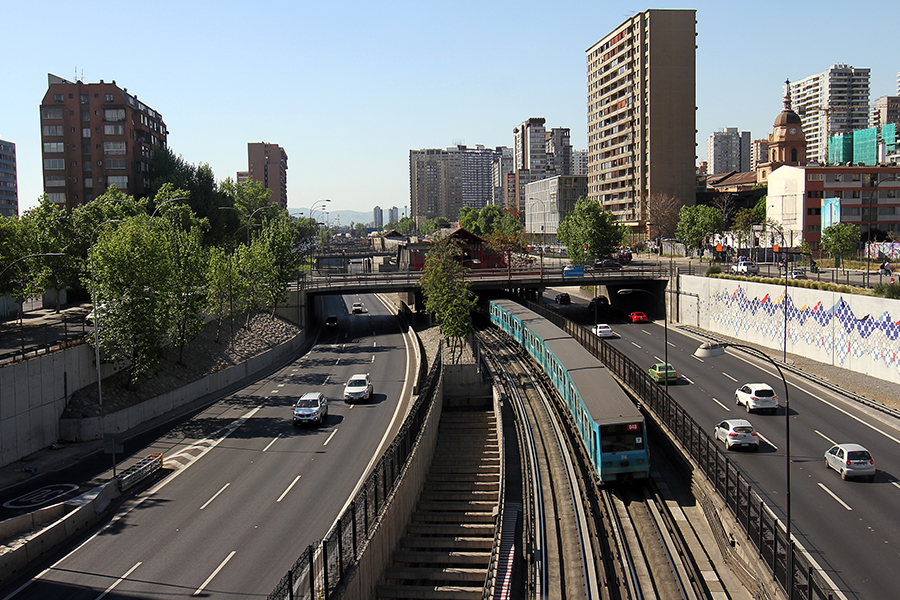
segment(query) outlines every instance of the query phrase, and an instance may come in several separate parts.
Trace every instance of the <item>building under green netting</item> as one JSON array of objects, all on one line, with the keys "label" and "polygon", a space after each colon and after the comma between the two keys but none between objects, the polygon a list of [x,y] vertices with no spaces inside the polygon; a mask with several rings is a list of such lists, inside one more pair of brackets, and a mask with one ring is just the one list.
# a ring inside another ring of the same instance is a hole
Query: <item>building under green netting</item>
[{"label": "building under green netting", "polygon": [[896,124],[892,123],[886,125],[833,135],[829,137],[828,148],[828,163],[834,165],[851,163],[872,166],[877,165],[879,161],[879,148],[883,147],[883,156],[889,156],[898,150],[898,136]]},{"label": "building under green netting", "polygon": [[865,165],[876,165],[878,161],[878,128],[875,127],[866,129],[853,131],[853,156],[852,160],[857,164],[861,163]]},{"label": "building under green netting", "polygon": [[885,155],[888,156],[895,153],[897,150],[898,143],[897,132],[897,123],[891,123],[882,126],[882,139],[885,146]]},{"label": "building under green netting", "polygon": [[841,133],[829,137],[828,148],[828,163],[833,165],[842,164],[853,161],[853,135]]}]

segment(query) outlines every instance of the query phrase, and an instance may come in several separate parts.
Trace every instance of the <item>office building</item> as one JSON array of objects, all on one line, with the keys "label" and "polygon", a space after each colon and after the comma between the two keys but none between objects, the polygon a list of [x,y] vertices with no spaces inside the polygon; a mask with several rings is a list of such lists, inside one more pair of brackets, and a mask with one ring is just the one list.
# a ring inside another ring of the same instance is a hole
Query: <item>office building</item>
[{"label": "office building", "polygon": [[696,84],[695,61],[696,37],[696,10],[659,10],[651,9],[630,17],[587,50],[588,164],[588,192],[590,198],[600,202],[604,209],[613,213],[620,224],[631,227],[634,240],[645,238],[649,219],[647,199],[656,193],[672,196],[685,205],[693,205],[696,197],[695,167],[696,157],[695,128]]},{"label": "office building", "polygon": [[18,215],[17,181],[16,162],[16,151],[14,143],[0,140],[0,216],[5,217],[12,217]]},{"label": "office building", "polygon": [[399,210],[395,205],[388,210],[388,223],[398,223],[400,219]]},{"label": "office building", "polygon": [[248,143],[248,168],[249,178],[261,183],[271,192],[270,202],[283,210],[287,210],[287,167],[288,157],[283,148],[275,144],[261,143]]},{"label": "office building", "polygon": [[379,206],[375,206],[373,210],[373,227],[377,229],[383,228],[384,224],[384,211]]},{"label": "office building", "polygon": [[81,81],[72,82],[48,73],[48,89],[40,105],[44,190],[50,200],[71,209],[104,193],[113,186],[136,198],[150,194],[150,162],[153,152],[166,146],[168,131],[160,114],[117,85],[115,81],[86,84]]},{"label": "office building", "polygon": [[528,183],[525,187],[525,223],[524,230],[531,240],[544,246],[551,245],[555,246],[558,242],[556,236],[560,222],[573,210],[578,199],[587,196],[587,175],[577,176],[555,176]]},{"label": "office building", "polygon": [[730,127],[712,133],[707,140],[707,148],[708,174],[713,175],[735,172],[750,172],[750,151],[751,147],[750,132],[739,132],[736,128]]},{"label": "office building", "polygon": [[834,135],[868,127],[869,118],[869,82],[870,68],[856,68],[843,64],[837,64],[824,71],[792,83],[787,82],[785,88],[789,91],[793,107],[801,119],[807,146],[806,150],[808,162],[823,164],[828,161],[828,138]]}]

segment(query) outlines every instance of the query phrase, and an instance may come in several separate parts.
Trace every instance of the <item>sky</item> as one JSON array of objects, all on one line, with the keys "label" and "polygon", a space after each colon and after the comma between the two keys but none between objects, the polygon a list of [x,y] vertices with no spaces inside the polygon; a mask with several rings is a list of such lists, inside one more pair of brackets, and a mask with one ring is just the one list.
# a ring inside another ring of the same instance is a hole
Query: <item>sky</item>
[{"label": "sky", "polygon": [[870,100],[897,93],[900,62],[896,49],[896,0],[870,0],[858,14],[849,3],[834,0],[740,3],[703,0],[692,4],[515,0],[436,2],[324,2],[273,0],[263,3],[159,0],[151,3],[112,3],[101,11],[79,2],[13,2],[4,7],[3,42],[6,58],[0,65],[0,139],[16,144],[20,214],[36,205],[42,189],[39,105],[47,89],[47,73],[87,83],[113,80],[162,115],[169,131],[168,146],[190,164],[208,163],[219,182],[247,168],[247,142],[278,143],[288,154],[288,206],[291,211],[305,211],[326,197],[331,211],[409,206],[409,150],[457,145],[513,146],[513,128],[531,117],[545,117],[547,128],[569,127],[573,148],[587,149],[586,50],[633,14],[652,8],[695,9],[697,17],[697,162],[706,160],[706,140],[713,132],[730,126],[764,139],[782,108],[784,79],[798,80],[840,64],[871,68]]}]

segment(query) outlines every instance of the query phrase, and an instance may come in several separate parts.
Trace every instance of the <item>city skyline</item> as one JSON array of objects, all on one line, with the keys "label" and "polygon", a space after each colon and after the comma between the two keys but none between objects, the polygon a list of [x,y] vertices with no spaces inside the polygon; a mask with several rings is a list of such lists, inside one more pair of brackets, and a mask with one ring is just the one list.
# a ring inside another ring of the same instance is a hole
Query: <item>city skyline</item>
[{"label": "city skyline", "polygon": [[[682,5],[629,3],[611,10],[571,2],[547,4],[502,2],[486,5],[470,2],[438,7],[404,3],[384,7],[360,3],[330,6],[272,2],[263,13],[248,12],[236,3],[186,5],[163,1],[150,12],[135,6],[117,7],[110,25],[141,22],[141,31],[159,31],[161,36],[134,40],[152,51],[136,54],[115,51],[109,44],[89,43],[93,31],[102,31],[75,4],[54,2],[40,5],[14,5],[5,10],[5,36],[16,57],[4,66],[5,93],[0,98],[0,138],[16,144],[20,214],[35,205],[43,190],[39,107],[49,73],[89,83],[114,80],[165,116],[171,150],[192,164],[208,163],[219,182],[247,168],[247,143],[265,140],[279,144],[291,158],[287,208],[298,212],[327,197],[333,210],[372,211],[373,206],[409,205],[409,150],[456,145],[513,146],[513,128],[532,116],[571,130],[572,149],[587,149],[585,51],[633,13],[652,8],[686,8]],[[841,63],[871,69],[869,104],[882,95],[897,95],[898,62],[888,50],[892,32],[889,19],[874,19],[853,45],[817,45],[808,31],[832,40],[848,29],[838,2],[727,6],[704,1],[689,7],[697,10],[696,164],[706,159],[705,142],[711,133],[728,126],[751,132],[754,139],[765,138],[781,108],[783,80],[799,80]],[[527,15],[531,28],[555,35],[555,41],[527,54],[527,69],[509,63],[522,39],[519,28],[508,26]],[[53,41],[53,20],[84,33],[72,49]],[[869,14],[890,14],[894,5],[878,0],[867,7]],[[817,47],[816,52],[791,51],[788,39],[799,48]],[[116,34],[123,48],[129,33]],[[769,32],[784,32],[785,40]]]}]

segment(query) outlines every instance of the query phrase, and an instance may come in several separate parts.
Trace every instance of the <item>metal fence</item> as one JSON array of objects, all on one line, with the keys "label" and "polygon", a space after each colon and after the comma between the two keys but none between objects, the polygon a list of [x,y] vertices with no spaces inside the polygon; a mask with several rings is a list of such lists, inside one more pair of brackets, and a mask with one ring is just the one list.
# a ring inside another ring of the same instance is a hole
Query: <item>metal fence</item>
[{"label": "metal fence", "polygon": [[340,582],[350,566],[356,562],[360,551],[374,531],[374,527],[395,487],[417,441],[443,377],[441,353],[439,348],[436,360],[420,388],[421,391],[394,440],[381,458],[355,498],[321,542],[309,545],[269,595],[268,600],[327,598]]},{"label": "metal fence", "polygon": [[[528,307],[566,331],[591,352],[632,391],[650,412],[656,423],[667,430],[670,435],[679,441],[684,450],[715,488],[783,589],[787,589],[787,566],[788,544],[784,525],[751,487],[750,483],[738,467],[716,443],[668,393],[665,388],[652,380],[644,367],[639,366],[617,349],[585,328],[537,304],[527,303]],[[798,551],[791,542],[790,548],[793,577],[793,592],[790,600],[830,600],[835,593],[826,580],[804,553]]]}]

